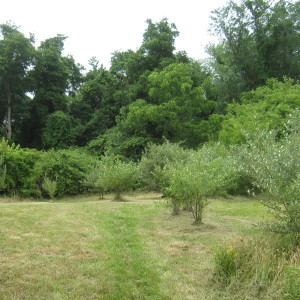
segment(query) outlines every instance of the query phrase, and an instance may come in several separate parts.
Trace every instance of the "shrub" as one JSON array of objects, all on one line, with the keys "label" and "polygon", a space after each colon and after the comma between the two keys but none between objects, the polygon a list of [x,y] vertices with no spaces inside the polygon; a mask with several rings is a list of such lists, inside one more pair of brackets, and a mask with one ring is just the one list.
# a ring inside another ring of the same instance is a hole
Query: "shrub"
[{"label": "shrub", "polygon": [[57,196],[69,195],[73,195],[80,194],[88,190],[85,181],[86,174],[89,170],[89,167],[95,163],[95,158],[87,154],[81,150],[74,149],[72,150],[60,150],[56,151],[52,150],[44,153],[42,158],[39,163],[36,167],[39,173],[39,183],[41,186],[45,176],[52,181],[57,181]]},{"label": "shrub", "polygon": [[115,192],[115,200],[119,201],[122,200],[122,194],[134,188],[137,183],[139,177],[138,172],[137,164],[130,162],[124,162],[118,159],[114,159],[110,157],[104,157],[98,167],[99,176],[96,182],[96,188],[101,189],[106,192]]},{"label": "shrub", "polygon": [[166,184],[165,189],[166,195],[172,199],[174,210],[174,204],[180,205],[184,204],[188,206],[194,217],[195,223],[202,223],[202,216],[204,207],[208,204],[208,197],[215,196],[223,192],[226,186],[233,168],[234,168],[227,151],[225,147],[218,144],[214,145],[208,145],[195,152],[191,152],[188,160],[183,163],[175,163],[166,165],[164,169],[166,173],[165,176],[169,176],[170,180],[165,182]]},{"label": "shrub", "polygon": [[51,180],[45,176],[44,181],[42,185],[43,189],[46,191],[49,196],[51,200],[54,199],[55,195],[57,191],[57,181]]},{"label": "shrub", "polygon": [[244,157],[238,154],[242,151],[243,146],[235,145],[228,148],[228,153],[226,154],[229,158],[231,162],[231,169],[224,192],[230,195],[247,195],[245,196],[253,195],[259,193],[258,187],[253,184],[253,176],[246,171],[244,167]]},{"label": "shrub", "polygon": [[0,159],[0,191],[2,191],[6,186],[5,182],[6,176],[6,166],[2,164],[4,160],[2,156]]},{"label": "shrub", "polygon": [[101,169],[101,162],[89,167],[88,171],[85,175],[85,180],[84,182],[86,187],[89,192],[96,193],[100,195],[100,198],[103,198],[104,192],[104,188],[100,181],[98,180],[100,177],[102,172]]},{"label": "shrub", "polygon": [[299,126],[294,123],[289,128],[290,133],[278,139],[278,135],[276,131],[267,132],[265,131],[259,131],[254,136],[248,135],[248,144],[240,154],[243,158],[245,171],[254,178],[254,184],[261,190],[265,192],[269,195],[268,199],[263,202],[274,214],[278,222],[271,225],[271,229],[284,233],[293,233],[300,239],[300,145],[300,137]]},{"label": "shrub", "polygon": [[2,184],[2,188],[8,195],[16,194],[27,197],[38,197],[40,194],[40,192],[36,185],[37,175],[34,168],[36,162],[40,159],[41,153],[34,149],[22,148],[13,144],[9,146],[8,142],[3,139],[0,144],[0,154],[2,157],[2,163],[5,167],[5,176],[4,187]]},{"label": "shrub", "polygon": [[166,164],[174,162],[182,162],[187,160],[188,156],[188,151],[184,150],[180,145],[181,144],[171,143],[165,140],[165,143],[160,145],[151,143],[147,145],[140,162],[140,170],[141,174],[142,186],[148,190],[161,191],[164,184],[162,183],[163,169]]}]

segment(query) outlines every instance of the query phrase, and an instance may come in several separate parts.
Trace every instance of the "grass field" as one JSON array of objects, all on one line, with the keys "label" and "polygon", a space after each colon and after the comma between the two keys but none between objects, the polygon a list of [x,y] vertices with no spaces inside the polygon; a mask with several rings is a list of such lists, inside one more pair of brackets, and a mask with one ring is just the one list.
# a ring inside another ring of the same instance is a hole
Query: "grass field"
[{"label": "grass field", "polygon": [[127,195],[128,202],[113,202],[111,195],[99,201],[96,196],[68,198],[53,202],[21,202],[4,199],[0,199],[0,299],[149,299],[209,299],[211,291],[211,281],[214,251],[223,242],[260,234],[260,230],[255,228],[255,224],[269,217],[265,209],[257,200],[241,199],[223,199],[213,200],[205,210],[203,224],[199,226],[192,225],[192,219],[186,211],[177,217],[170,215],[170,210],[163,203],[158,193]]}]

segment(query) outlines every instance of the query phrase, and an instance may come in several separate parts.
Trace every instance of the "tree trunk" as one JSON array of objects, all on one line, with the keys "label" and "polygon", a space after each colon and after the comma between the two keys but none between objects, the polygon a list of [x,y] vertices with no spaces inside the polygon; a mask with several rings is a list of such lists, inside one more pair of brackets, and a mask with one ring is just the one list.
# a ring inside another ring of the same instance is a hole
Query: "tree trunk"
[{"label": "tree trunk", "polygon": [[10,140],[11,140],[12,136],[12,121],[11,119],[12,111],[11,107],[12,103],[12,98],[11,91],[9,87],[6,88],[7,106],[8,104],[7,111],[7,139]]}]

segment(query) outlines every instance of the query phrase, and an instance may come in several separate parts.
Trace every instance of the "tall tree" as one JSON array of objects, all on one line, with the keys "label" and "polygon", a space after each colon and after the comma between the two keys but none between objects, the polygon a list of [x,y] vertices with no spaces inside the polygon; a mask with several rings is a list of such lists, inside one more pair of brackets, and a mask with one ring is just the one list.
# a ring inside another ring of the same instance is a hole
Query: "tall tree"
[{"label": "tall tree", "polygon": [[21,141],[24,146],[28,146],[40,148],[42,145],[41,139],[43,127],[45,126],[48,115],[58,111],[68,112],[68,94],[74,95],[82,80],[81,70],[81,66],[77,65],[71,56],[63,56],[64,42],[67,37],[62,35],[58,35],[42,42],[37,51],[36,59],[34,68],[31,72],[31,76],[32,80],[34,97],[31,103],[31,117],[25,121],[23,125],[22,141]]},{"label": "tall tree", "polygon": [[198,63],[194,62],[189,64],[179,63],[170,64],[161,71],[158,70],[151,73],[148,78],[149,94],[149,100],[139,99],[127,106],[121,109],[120,114],[117,118],[116,126],[105,133],[98,141],[102,145],[115,154],[122,155],[135,159],[139,159],[144,148],[149,142],[160,143],[167,139],[173,142],[180,142],[189,147],[197,147],[202,143],[207,141],[207,134],[202,122],[215,110],[215,102],[210,100],[211,91],[210,87],[211,81],[205,70],[204,71]]},{"label": "tall tree", "polygon": [[146,58],[146,65],[148,70],[153,71],[154,69],[159,67],[162,68],[166,66],[171,63],[175,63],[175,57],[174,53],[175,49],[175,38],[179,35],[179,31],[177,31],[176,25],[173,23],[169,24],[168,19],[164,18],[159,22],[154,24],[150,18],[146,22],[148,25],[143,37],[143,41],[140,50]]},{"label": "tall tree", "polygon": [[35,51],[33,44],[33,37],[27,38],[21,33],[20,33],[15,25],[9,24],[0,24],[0,37],[1,35],[0,44],[0,96],[4,98],[6,102],[1,104],[6,108],[6,115],[4,116],[2,110],[1,122],[6,121],[7,139],[12,139],[13,130],[12,125],[14,119],[13,114],[14,109],[18,103],[19,103],[25,98],[25,94],[29,87],[26,84],[26,78],[29,70],[32,65]]},{"label": "tall tree", "polygon": [[226,101],[230,101],[233,98],[239,98],[241,92],[251,90],[263,85],[268,78],[273,77],[281,79],[286,75],[295,79],[300,79],[300,25],[299,21],[300,17],[300,3],[282,0],[278,1],[274,4],[269,0],[245,0],[238,4],[233,1],[229,1],[227,6],[214,11],[212,17],[212,31],[223,40],[217,45],[211,45],[208,50],[212,57],[212,64],[215,69],[217,74],[216,79],[220,87],[220,91],[224,96],[224,90],[228,92]]},{"label": "tall tree", "polygon": [[113,55],[111,62],[112,62],[110,70],[120,83],[119,88],[123,93],[122,97],[126,97],[131,102],[132,102],[140,98],[148,100],[148,86],[147,88],[148,77],[151,72],[155,70],[161,70],[165,67],[173,63],[178,62],[188,63],[189,59],[184,51],[175,54],[175,40],[179,33],[177,30],[176,25],[168,22],[168,19],[164,18],[159,22],[155,23],[154,24],[151,19],[146,20],[147,26],[143,36],[143,42],[137,51],[128,50],[124,52],[116,51]]}]

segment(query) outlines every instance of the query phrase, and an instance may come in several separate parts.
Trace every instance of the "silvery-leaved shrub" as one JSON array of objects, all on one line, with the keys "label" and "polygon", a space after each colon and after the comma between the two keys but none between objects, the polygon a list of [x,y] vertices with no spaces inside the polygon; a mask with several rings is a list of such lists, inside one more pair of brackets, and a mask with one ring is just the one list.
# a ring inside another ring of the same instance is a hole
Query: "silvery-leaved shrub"
[{"label": "silvery-leaved shrub", "polygon": [[277,223],[271,224],[270,228],[283,233],[295,233],[299,238],[300,232],[300,142],[299,111],[292,116],[287,124],[287,132],[280,137],[276,131],[259,131],[252,135],[248,135],[248,143],[240,153],[243,157],[244,165],[244,169],[253,177],[254,183],[260,190],[268,194],[268,200],[263,201],[263,204],[270,208],[276,217]]},{"label": "silvery-leaved shrub", "polygon": [[111,192],[115,193],[115,200],[119,201],[123,201],[123,193],[127,192],[133,189],[136,185],[138,181],[139,177],[138,167],[136,163],[132,162],[125,162],[119,159],[115,159],[110,157],[103,157],[101,161],[98,166],[99,175],[95,185],[97,188],[101,188],[105,192]]},{"label": "silvery-leaved shrub", "polygon": [[225,147],[219,144],[214,145],[206,145],[197,151],[191,151],[188,160],[184,162],[179,162],[168,165],[166,165],[164,169],[166,173],[165,176],[169,177],[169,181],[166,183],[165,192],[170,199],[173,207],[173,212],[176,213],[180,206],[183,205],[187,206],[193,215],[195,223],[202,223],[203,208],[208,204],[208,198],[220,194],[226,187],[230,178],[234,165],[228,152]]},{"label": "silvery-leaved shrub", "polygon": [[184,162],[188,157],[188,151],[186,150],[177,143],[173,143],[166,141],[162,144],[156,144],[152,143],[148,144],[144,152],[140,162],[141,183],[143,188],[154,191],[161,191],[163,186],[163,173],[162,171],[165,165],[170,163],[177,162]]}]

